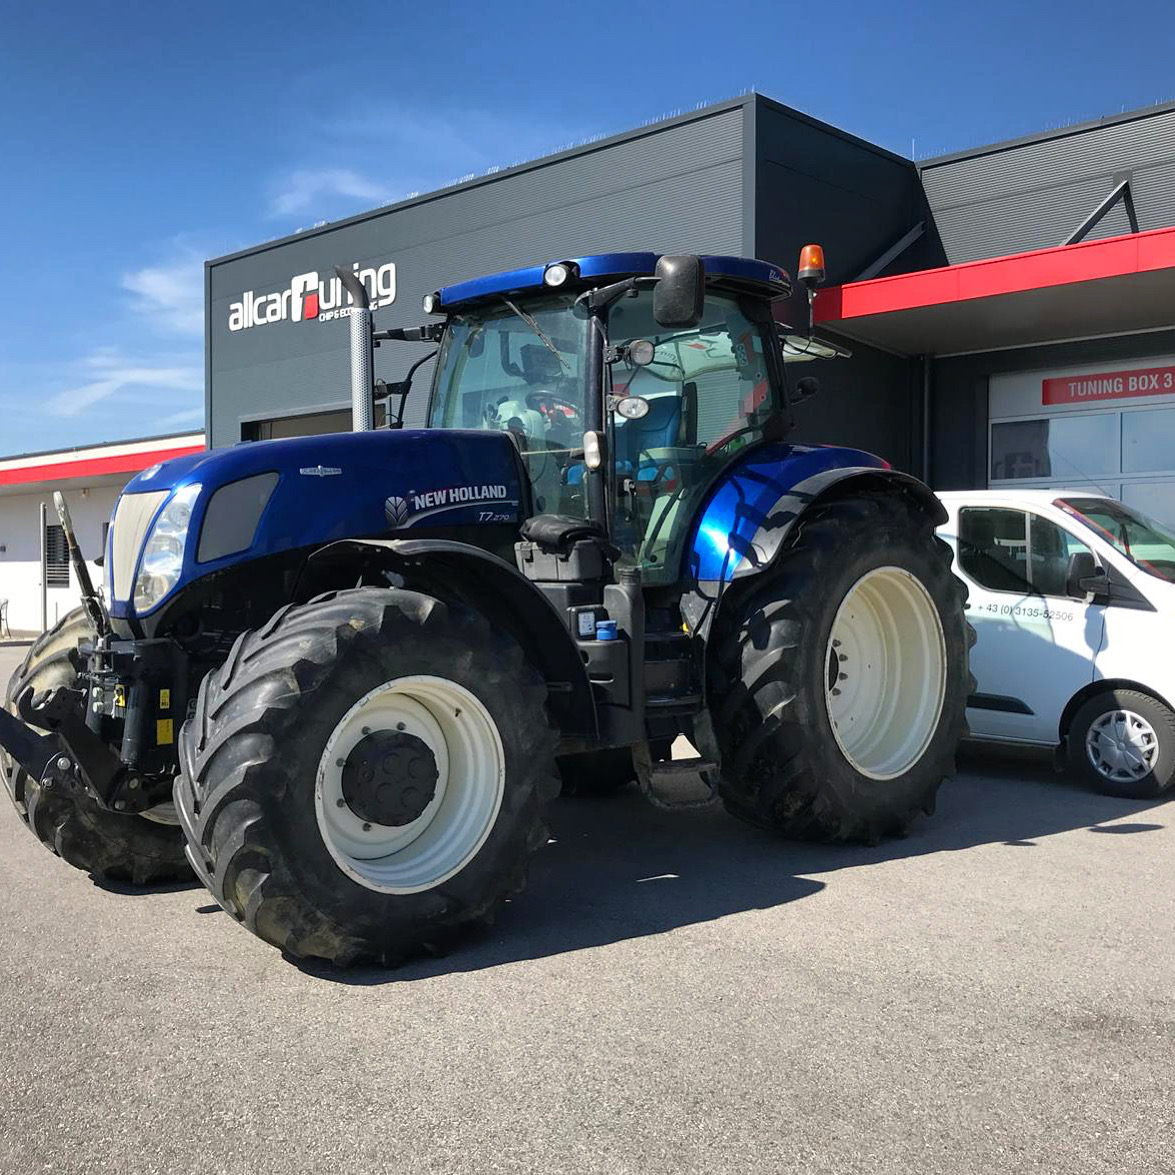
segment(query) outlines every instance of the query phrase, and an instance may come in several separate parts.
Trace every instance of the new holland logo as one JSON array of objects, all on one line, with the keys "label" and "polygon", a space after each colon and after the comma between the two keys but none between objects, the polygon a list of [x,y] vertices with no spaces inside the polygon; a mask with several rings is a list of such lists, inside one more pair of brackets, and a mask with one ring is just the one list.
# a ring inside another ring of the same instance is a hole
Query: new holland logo
[{"label": "new holland logo", "polygon": [[408,519],[410,513],[407,501],[403,497],[391,496],[385,500],[385,517],[390,528],[397,528],[403,525]]},{"label": "new holland logo", "polygon": [[[317,270],[293,276],[286,288],[275,292],[258,294],[251,290],[244,291],[240,300],[230,303],[228,329],[234,332],[282,321],[328,321],[350,315],[351,297],[343,291],[340,279],[332,274],[322,281]],[[372,309],[378,309],[392,304],[396,297],[396,264],[391,262],[372,268],[362,268],[358,261],[351,267],[367,289]]]},{"label": "new holland logo", "polygon": [[440,513],[474,504],[490,503],[498,507],[518,506],[517,498],[508,498],[508,488],[502,484],[470,485],[451,487],[419,493],[410,490],[407,497],[389,496],[385,501],[385,515],[389,528],[393,529],[404,526],[409,520]]}]

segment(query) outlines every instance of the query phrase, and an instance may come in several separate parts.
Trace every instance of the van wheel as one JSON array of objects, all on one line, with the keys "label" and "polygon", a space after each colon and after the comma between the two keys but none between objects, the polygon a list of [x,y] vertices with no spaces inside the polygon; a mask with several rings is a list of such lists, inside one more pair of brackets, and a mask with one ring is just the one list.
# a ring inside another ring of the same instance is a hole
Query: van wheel
[{"label": "van wheel", "polygon": [[1069,759],[1075,772],[1103,794],[1127,798],[1154,798],[1169,789],[1175,781],[1175,714],[1167,706],[1146,694],[1131,690],[1107,690],[1088,701],[1076,714],[1067,739]]}]

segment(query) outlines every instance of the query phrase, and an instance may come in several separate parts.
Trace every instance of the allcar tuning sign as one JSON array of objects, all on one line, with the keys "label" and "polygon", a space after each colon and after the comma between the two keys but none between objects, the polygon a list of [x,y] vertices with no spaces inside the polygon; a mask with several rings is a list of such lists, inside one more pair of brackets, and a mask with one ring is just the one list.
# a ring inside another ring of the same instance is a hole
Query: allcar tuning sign
[{"label": "allcar tuning sign", "polygon": [[[228,330],[236,332],[277,322],[327,321],[348,316],[352,299],[343,289],[339,278],[333,273],[321,278],[317,270],[293,276],[285,288],[270,292],[245,291],[239,300],[229,304]],[[396,264],[391,262],[374,267],[363,267],[358,261],[351,267],[367,289],[372,309],[378,309],[392,304],[396,297]]]}]

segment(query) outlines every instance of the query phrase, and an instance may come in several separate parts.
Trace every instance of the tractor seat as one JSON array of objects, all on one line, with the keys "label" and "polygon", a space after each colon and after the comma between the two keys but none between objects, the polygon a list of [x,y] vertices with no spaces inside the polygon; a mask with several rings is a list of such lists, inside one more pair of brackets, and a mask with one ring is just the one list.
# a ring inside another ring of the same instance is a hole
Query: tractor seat
[{"label": "tractor seat", "polygon": [[679,445],[682,422],[682,400],[676,396],[665,396],[649,399],[649,412],[642,418],[634,420],[619,418],[614,428],[614,440],[618,465],[627,463],[631,468],[639,468],[641,454],[651,449],[667,449]]}]

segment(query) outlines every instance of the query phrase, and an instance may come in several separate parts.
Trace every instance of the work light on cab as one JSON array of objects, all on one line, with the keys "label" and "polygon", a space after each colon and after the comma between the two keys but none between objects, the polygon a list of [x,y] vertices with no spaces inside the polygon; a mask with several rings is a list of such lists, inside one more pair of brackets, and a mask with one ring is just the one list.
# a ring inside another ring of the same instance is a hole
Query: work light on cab
[{"label": "work light on cab", "polygon": [[570,263],[554,263],[546,267],[543,276],[544,284],[550,287],[560,287],[576,274],[576,267]]}]

